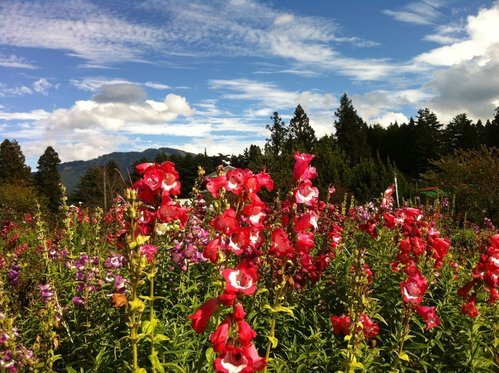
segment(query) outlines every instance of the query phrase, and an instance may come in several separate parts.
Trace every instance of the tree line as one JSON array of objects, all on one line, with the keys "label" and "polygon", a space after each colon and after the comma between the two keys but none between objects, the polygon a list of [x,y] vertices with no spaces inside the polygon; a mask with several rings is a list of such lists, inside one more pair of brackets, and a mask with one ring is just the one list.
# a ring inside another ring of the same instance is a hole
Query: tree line
[{"label": "tree line", "polygon": [[[284,122],[278,112],[274,112],[266,126],[269,135],[264,146],[252,145],[245,149],[242,154],[208,156],[206,152],[181,156],[160,154],[154,159],[144,159],[140,161],[173,161],[181,176],[183,197],[187,197],[198,175],[198,166],[203,167],[207,173],[213,172],[219,164],[225,164],[255,170],[266,169],[274,178],[276,185],[273,195],[287,189],[291,179],[290,170],[293,164],[293,156],[296,151],[311,153],[318,157],[315,163],[319,176],[316,182],[323,195],[332,184],[336,190],[335,197],[338,202],[347,193],[361,202],[366,202],[375,197],[397,178],[400,194],[407,197],[416,196],[420,187],[430,183],[445,189],[445,183],[434,175],[443,175],[441,167],[449,164],[438,161],[452,160],[456,151],[465,152],[461,158],[470,162],[466,154],[474,154],[493,163],[492,174],[497,160],[497,151],[491,150],[499,147],[499,107],[495,108],[492,120],[474,122],[464,113],[457,114],[445,127],[430,109],[422,108],[406,123],[393,123],[385,128],[378,124],[369,125],[359,116],[346,92],[341,98],[329,134],[317,137],[308,117],[301,105],[297,106],[289,123]],[[5,140],[0,146],[0,182],[4,191],[7,185],[21,185],[46,198],[48,210],[56,211],[61,197],[60,179],[57,169],[60,160],[53,147],[48,147],[38,161],[38,169],[33,178],[16,140]],[[99,206],[105,209],[110,206],[112,200],[134,177],[132,169],[131,180],[121,175],[116,164],[112,160],[104,167],[90,169],[81,179],[75,191],[70,197],[70,202],[81,202],[87,205]],[[485,197],[488,206],[497,199],[497,184],[488,189],[492,197]],[[493,207],[481,213],[496,214]]]}]

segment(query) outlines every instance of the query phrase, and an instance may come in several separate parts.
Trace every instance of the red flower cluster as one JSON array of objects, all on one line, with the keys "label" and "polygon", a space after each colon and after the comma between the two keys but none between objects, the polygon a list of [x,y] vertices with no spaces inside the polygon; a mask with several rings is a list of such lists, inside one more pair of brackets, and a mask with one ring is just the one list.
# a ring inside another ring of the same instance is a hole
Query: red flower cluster
[{"label": "red flower cluster", "polygon": [[[137,191],[137,198],[144,203],[139,207],[138,216],[138,221],[136,234],[149,235],[153,231],[156,224],[162,224],[176,222],[183,228],[188,218],[188,210],[182,206],[171,197],[180,194],[180,185],[179,176],[172,162],[167,161],[160,164],[152,163],[141,163],[136,166],[137,172],[143,176],[133,184],[133,188]],[[150,245],[141,248],[141,254],[146,257],[148,262],[152,262],[157,252],[157,247]]]},{"label": "red flower cluster", "polygon": [[[440,320],[436,314],[435,307],[422,306],[421,303],[428,286],[427,280],[420,270],[417,265],[421,258],[432,257],[434,260],[434,268],[439,269],[442,265],[444,259],[448,252],[450,245],[450,241],[444,238],[440,237],[440,233],[436,228],[434,222],[428,222],[420,209],[406,207],[392,212],[385,211],[383,215],[385,226],[392,229],[399,227],[404,237],[399,242],[399,252],[397,256],[396,261],[392,263],[392,268],[397,271],[400,264],[408,277],[400,284],[401,293],[403,300],[406,304],[411,304],[421,318],[426,322],[426,331],[440,324]],[[390,192],[390,187],[385,193]]]},{"label": "red flower cluster", "polygon": [[[365,339],[375,338],[379,333],[380,328],[378,324],[372,320],[369,316],[365,314],[360,314],[360,321],[359,328],[363,333]],[[347,335],[351,334],[351,321],[349,316],[345,315],[339,316],[331,316],[330,320],[333,326],[333,332],[338,335],[340,334]]]},{"label": "red flower cluster", "polygon": [[[468,302],[462,306],[462,313],[474,318],[478,313],[475,302],[476,300],[476,295],[480,287],[485,286],[489,293],[489,303],[495,303],[499,298],[498,288],[499,284],[499,233],[490,238],[490,243],[486,249],[481,255],[479,263],[473,268],[472,272],[473,280],[469,281],[468,283],[458,290],[458,295]],[[475,291],[470,295],[472,289]]]}]

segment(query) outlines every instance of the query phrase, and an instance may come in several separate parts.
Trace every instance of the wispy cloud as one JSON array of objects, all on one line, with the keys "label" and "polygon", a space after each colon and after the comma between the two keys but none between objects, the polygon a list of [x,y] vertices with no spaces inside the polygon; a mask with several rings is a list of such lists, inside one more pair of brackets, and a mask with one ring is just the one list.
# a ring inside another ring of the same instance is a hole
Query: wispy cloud
[{"label": "wispy cloud", "polygon": [[400,10],[383,10],[383,13],[401,22],[423,25],[432,25],[443,16],[439,9],[441,5],[439,1],[420,1],[418,2],[413,2],[406,5]]},{"label": "wispy cloud", "polygon": [[12,55],[8,56],[0,56],[0,66],[3,67],[11,68],[30,69],[36,69],[38,68],[34,65],[28,62],[23,58],[15,55]]},{"label": "wispy cloud", "polygon": [[132,23],[90,3],[83,1],[72,0],[61,2],[28,1],[10,2],[4,2],[0,14],[0,44],[21,47],[64,50],[70,55],[84,59],[97,64],[103,64],[120,61],[142,61],[144,49],[157,47],[162,37],[162,33],[153,27]]}]

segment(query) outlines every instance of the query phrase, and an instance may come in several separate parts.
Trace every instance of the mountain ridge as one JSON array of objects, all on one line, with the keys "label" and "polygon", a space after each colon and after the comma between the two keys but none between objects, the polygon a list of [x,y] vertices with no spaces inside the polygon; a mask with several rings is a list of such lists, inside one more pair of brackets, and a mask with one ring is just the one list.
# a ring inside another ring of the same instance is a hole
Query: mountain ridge
[{"label": "mountain ridge", "polygon": [[80,160],[65,162],[58,165],[58,169],[62,182],[66,188],[68,194],[72,193],[76,188],[82,176],[91,168],[102,167],[112,160],[116,162],[123,175],[127,175],[129,171],[132,172],[133,165],[141,159],[146,159],[151,162],[158,155],[163,153],[169,156],[174,155],[184,156],[189,153],[182,150],[165,147],[159,148],[149,148],[141,152],[137,151],[125,152],[114,152],[102,155],[96,158],[84,161]]}]

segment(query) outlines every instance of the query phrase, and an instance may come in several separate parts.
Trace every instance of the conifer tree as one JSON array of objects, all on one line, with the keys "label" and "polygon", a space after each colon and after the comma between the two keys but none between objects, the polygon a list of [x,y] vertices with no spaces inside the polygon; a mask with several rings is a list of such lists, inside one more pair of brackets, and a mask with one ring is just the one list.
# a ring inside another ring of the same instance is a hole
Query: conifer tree
[{"label": "conifer tree", "polygon": [[25,163],[25,158],[21,150],[20,146],[16,140],[11,141],[6,138],[0,145],[0,182],[23,185],[31,184],[31,169]]},{"label": "conifer tree", "polygon": [[335,135],[338,140],[339,145],[345,152],[353,163],[357,163],[363,158],[369,156],[370,150],[367,141],[367,125],[358,115],[351,101],[348,97],[346,93],[344,93],[340,100],[340,105],[334,114],[337,118],[334,123],[336,131]]},{"label": "conifer tree", "polygon": [[35,185],[39,193],[40,193],[46,196],[49,210],[53,212],[57,212],[62,195],[60,175],[57,166],[61,163],[57,152],[50,146],[48,146],[43,155],[39,157],[37,169],[38,170],[34,177]]},{"label": "conifer tree", "polygon": [[310,125],[308,116],[300,105],[297,105],[294,113],[294,117],[290,120],[289,130],[288,149],[292,152],[299,151],[301,152],[312,153],[317,141],[314,129]]}]

